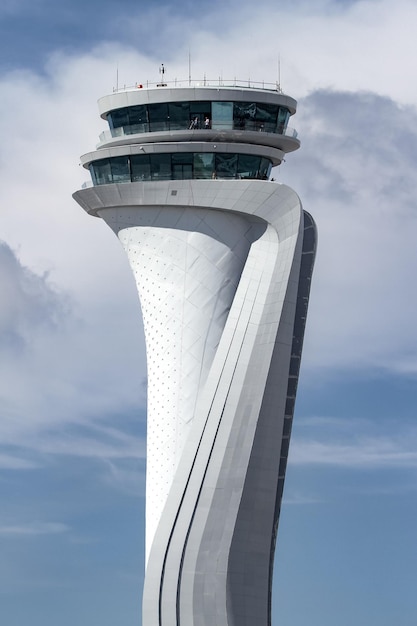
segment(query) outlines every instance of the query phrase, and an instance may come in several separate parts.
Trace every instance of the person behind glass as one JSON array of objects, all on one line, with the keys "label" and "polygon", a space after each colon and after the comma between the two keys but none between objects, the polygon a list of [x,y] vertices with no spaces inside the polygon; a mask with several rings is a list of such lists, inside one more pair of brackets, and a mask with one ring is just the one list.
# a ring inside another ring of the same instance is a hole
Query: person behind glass
[{"label": "person behind glass", "polygon": [[204,127],[205,129],[209,129],[210,127],[210,120],[208,116],[206,116],[205,119],[204,123]]},{"label": "person behind glass", "polygon": [[190,130],[197,129],[199,125],[199,120],[197,116],[191,120],[189,128]]}]

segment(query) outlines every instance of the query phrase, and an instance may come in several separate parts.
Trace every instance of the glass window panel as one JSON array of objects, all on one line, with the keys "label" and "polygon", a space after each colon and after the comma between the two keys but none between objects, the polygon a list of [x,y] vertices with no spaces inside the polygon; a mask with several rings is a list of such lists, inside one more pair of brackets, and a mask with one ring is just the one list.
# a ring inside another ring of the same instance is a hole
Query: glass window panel
[{"label": "glass window panel", "polygon": [[316,242],[316,238],[314,229],[313,228],[309,228],[304,231],[303,246],[303,252],[314,251]]},{"label": "glass window panel", "polygon": [[211,112],[211,102],[209,101],[195,101],[189,103],[190,109],[190,113],[199,114],[206,114],[210,116]]},{"label": "glass window panel", "polygon": [[269,159],[263,158],[262,157],[259,172],[259,177],[262,179],[268,179],[270,175],[272,167],[272,163]]},{"label": "glass window panel", "polygon": [[112,179],[110,163],[109,159],[101,159],[103,160],[96,161],[91,164],[94,170],[95,176],[96,182],[97,180],[97,185],[106,184],[113,182]]},{"label": "glass window panel", "polygon": [[135,106],[129,107],[129,128],[125,129],[125,134],[134,134],[138,133],[149,132],[148,114],[148,110],[147,105],[137,105]]},{"label": "glass window panel", "polygon": [[275,124],[277,119],[278,110],[278,106],[274,104],[270,104],[258,103],[256,109],[256,120],[258,121],[267,122]]},{"label": "glass window panel", "polygon": [[233,102],[212,102],[212,128],[218,130],[227,130],[233,128]]},{"label": "glass window panel", "polygon": [[283,437],[289,438],[291,434],[292,426],[292,419],[290,418],[286,418],[285,420],[284,418]]},{"label": "glass window panel", "polygon": [[180,163],[174,164],[173,162],[172,167],[172,177],[174,180],[178,180],[193,179],[193,173],[192,164],[184,164]]},{"label": "glass window panel", "polygon": [[151,179],[150,160],[148,155],[133,155],[130,157],[131,169],[131,178],[132,182],[138,182]]},{"label": "glass window panel", "polygon": [[129,123],[132,125],[141,124],[145,124],[148,122],[147,105],[137,105],[135,106],[129,107],[128,111],[129,117]]},{"label": "glass window panel", "polygon": [[236,154],[231,154],[222,153],[216,154],[215,161],[215,174],[217,178],[236,178],[237,168],[237,163],[238,159]]},{"label": "glass window panel", "polygon": [[193,153],[176,153],[172,154],[172,163],[175,164],[188,164],[192,165],[193,161]]},{"label": "glass window panel", "polygon": [[212,178],[214,171],[214,153],[194,153],[194,178]]},{"label": "glass window panel", "polygon": [[257,104],[256,121],[257,130],[267,132],[276,132],[276,127],[278,110],[278,106],[273,104]]},{"label": "glass window panel", "polygon": [[93,164],[90,164],[89,167],[90,174],[92,179],[93,185],[97,185],[98,184],[97,180],[96,175]]},{"label": "glass window panel", "polygon": [[128,156],[114,157],[110,159],[110,163],[112,176],[113,183],[122,182],[130,182],[130,172],[128,160]]},{"label": "glass window panel", "polygon": [[171,160],[172,164],[173,179],[193,179],[193,153],[174,153]]},{"label": "glass window panel", "polygon": [[180,164],[172,164],[172,178],[175,180],[181,180],[183,179],[182,170],[182,165]]},{"label": "glass window panel", "polygon": [[296,395],[298,379],[297,377],[289,377],[288,381],[287,394],[288,397],[295,397]]},{"label": "glass window panel", "polygon": [[129,125],[129,121],[128,110],[127,108],[121,108],[110,112],[107,117],[109,123],[110,129],[117,128]]},{"label": "glass window panel", "polygon": [[261,158],[262,157],[257,156],[247,155],[239,155],[238,160],[237,174],[241,178],[257,178],[258,176]]},{"label": "glass window panel", "polygon": [[289,110],[285,107],[279,107],[277,121],[277,128],[276,132],[282,134],[286,128],[289,120],[290,114]]},{"label": "glass window panel", "polygon": [[150,127],[151,132],[163,131],[168,129],[168,103],[153,103],[148,106],[148,110]]},{"label": "glass window panel", "polygon": [[129,134],[133,134],[149,132],[149,125],[148,123],[145,123],[141,124],[137,124],[131,125],[127,127],[124,127],[124,134],[128,135]]},{"label": "glass window panel", "polygon": [[295,402],[295,398],[287,398],[285,408],[285,415],[293,415],[294,411]]},{"label": "glass window panel", "polygon": [[247,124],[249,130],[251,126],[250,122],[255,120],[256,110],[256,104],[249,102],[235,102],[233,106],[233,111],[234,127],[237,129],[245,129]]},{"label": "glass window panel", "polygon": [[[203,101],[199,102],[190,102],[189,128],[193,129],[198,128],[202,128],[206,129],[211,127],[211,102],[207,101],[208,102]],[[206,124],[206,119],[209,119],[208,124]]]},{"label": "glass window panel", "polygon": [[116,157],[93,162],[89,167],[94,185],[122,182],[156,180],[185,179],[234,178],[267,179],[272,166],[270,160],[252,155],[243,155],[223,153],[216,154],[210,153],[193,153],[154,154],[140,154]]},{"label": "glass window panel", "polygon": [[175,102],[168,104],[168,110],[170,130],[180,130],[189,128],[190,118],[190,106],[188,102]]},{"label": "glass window panel", "polygon": [[296,357],[297,356],[292,356],[290,362],[290,366],[289,375],[292,376],[298,376],[300,368],[300,358]]},{"label": "glass window panel", "polygon": [[289,438],[284,438],[282,439],[281,448],[281,457],[285,457],[286,458],[288,457],[289,447]]},{"label": "glass window panel", "polygon": [[183,164],[183,178],[186,179],[192,179],[193,177],[193,168],[192,164]]},{"label": "glass window panel", "polygon": [[150,156],[151,176],[152,180],[167,180],[171,179],[171,154],[154,154]]}]

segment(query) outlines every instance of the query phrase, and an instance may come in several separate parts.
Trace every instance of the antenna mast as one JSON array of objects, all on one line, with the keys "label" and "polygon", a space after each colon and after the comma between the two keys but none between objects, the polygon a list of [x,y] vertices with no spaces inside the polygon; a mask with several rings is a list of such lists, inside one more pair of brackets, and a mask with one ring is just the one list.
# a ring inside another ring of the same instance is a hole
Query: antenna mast
[{"label": "antenna mast", "polygon": [[167,85],[164,78],[165,72],[166,71],[163,63],[162,63],[159,69],[159,72],[161,76],[161,82],[157,84],[157,87],[162,87],[167,86]]},{"label": "antenna mast", "polygon": [[280,53],[278,56],[278,78],[277,89],[279,93],[282,93],[281,82],[281,66]]}]

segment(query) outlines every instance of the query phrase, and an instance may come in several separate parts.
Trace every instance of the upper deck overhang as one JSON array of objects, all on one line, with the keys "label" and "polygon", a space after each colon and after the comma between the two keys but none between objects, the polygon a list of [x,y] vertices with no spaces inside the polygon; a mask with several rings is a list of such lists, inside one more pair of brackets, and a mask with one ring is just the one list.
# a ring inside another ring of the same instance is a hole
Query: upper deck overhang
[{"label": "upper deck overhang", "polygon": [[102,118],[106,119],[108,113],[115,109],[144,104],[170,102],[203,101],[243,102],[247,101],[266,104],[272,104],[287,107],[291,115],[295,114],[297,105],[296,100],[276,90],[245,87],[223,86],[201,86],[175,87],[167,85],[155,88],[134,88],[116,92],[103,97],[98,100],[99,111]]}]

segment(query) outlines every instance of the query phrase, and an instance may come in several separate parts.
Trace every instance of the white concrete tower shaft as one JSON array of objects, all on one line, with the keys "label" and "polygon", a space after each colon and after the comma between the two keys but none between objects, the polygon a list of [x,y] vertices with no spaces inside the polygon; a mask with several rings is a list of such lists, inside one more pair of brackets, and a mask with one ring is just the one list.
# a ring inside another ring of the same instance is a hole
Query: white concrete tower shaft
[{"label": "white concrete tower shaft", "polygon": [[93,186],[78,191],[73,196],[86,211],[105,220],[118,236],[126,252],[136,280],[144,322],[148,370],[146,522],[147,563],[143,607],[143,626],[242,626],[270,624],[270,603],[273,556],[295,399],[316,237],[313,219],[303,211],[298,197],[290,188],[269,181],[271,168],[300,145],[294,132],[288,129],[288,120],[297,107],[295,101],[275,90],[218,86],[123,90],[99,100],[101,116],[110,123],[96,151],[81,158],[92,174]]}]

